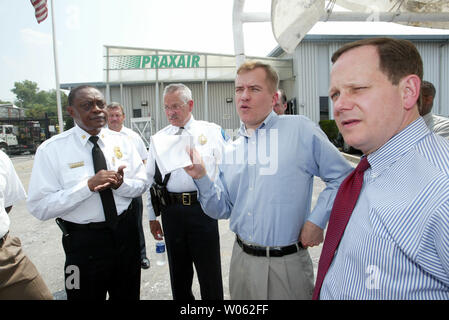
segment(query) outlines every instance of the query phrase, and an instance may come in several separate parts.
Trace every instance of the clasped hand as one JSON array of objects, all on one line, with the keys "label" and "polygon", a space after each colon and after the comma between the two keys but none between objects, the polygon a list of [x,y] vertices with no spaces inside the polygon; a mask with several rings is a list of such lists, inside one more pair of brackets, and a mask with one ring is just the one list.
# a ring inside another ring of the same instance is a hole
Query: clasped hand
[{"label": "clasped hand", "polygon": [[123,182],[124,174],[124,169],[127,166],[120,166],[117,171],[109,170],[101,170],[96,173],[93,177],[88,180],[88,185],[89,189],[93,192],[98,192],[110,188],[116,189],[120,187]]}]

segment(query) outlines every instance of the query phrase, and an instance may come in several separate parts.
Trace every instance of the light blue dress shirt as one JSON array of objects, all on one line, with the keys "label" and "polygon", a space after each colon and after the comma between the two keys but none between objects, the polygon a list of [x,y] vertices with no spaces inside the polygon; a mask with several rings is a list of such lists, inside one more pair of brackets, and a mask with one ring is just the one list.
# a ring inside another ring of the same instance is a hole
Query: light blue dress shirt
[{"label": "light blue dress shirt", "polygon": [[[278,116],[272,111],[258,129],[250,136],[243,124],[240,129],[240,137],[227,147],[220,167],[219,178],[213,183],[207,175],[200,179],[194,180],[199,192],[199,197],[203,210],[210,216],[217,219],[230,218],[230,228],[244,240],[264,246],[284,246],[297,242],[304,221],[309,220],[324,229],[328,220],[333,201],[340,184],[352,168],[317,125],[303,116]],[[326,184],[326,188],[322,191],[312,212],[311,203],[314,176],[320,177]]]},{"label": "light blue dress shirt", "polygon": [[363,186],[357,203],[346,228],[335,257],[323,282],[319,299],[449,299],[449,142],[430,132],[422,118],[417,119],[367,158],[371,166],[365,173]]}]

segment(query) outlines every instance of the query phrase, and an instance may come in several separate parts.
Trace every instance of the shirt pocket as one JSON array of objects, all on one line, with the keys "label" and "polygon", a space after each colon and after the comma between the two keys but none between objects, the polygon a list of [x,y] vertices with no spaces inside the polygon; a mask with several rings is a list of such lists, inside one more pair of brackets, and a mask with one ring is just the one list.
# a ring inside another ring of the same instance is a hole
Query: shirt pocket
[{"label": "shirt pocket", "polygon": [[64,188],[69,188],[74,186],[83,180],[89,177],[94,175],[93,169],[87,166],[86,165],[85,161],[79,161],[68,164],[63,170],[63,175],[62,173],[63,180],[63,184]]},{"label": "shirt pocket", "polygon": [[209,176],[212,180],[214,180],[217,173],[217,161],[219,160],[216,154],[217,152],[212,145],[206,145],[202,146],[195,146],[195,147],[199,153],[204,163]]}]

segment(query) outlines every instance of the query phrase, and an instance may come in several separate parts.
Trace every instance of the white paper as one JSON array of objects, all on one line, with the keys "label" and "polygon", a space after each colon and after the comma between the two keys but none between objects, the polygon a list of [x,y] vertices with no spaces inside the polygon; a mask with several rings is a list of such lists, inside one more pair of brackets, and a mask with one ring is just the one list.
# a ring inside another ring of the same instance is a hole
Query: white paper
[{"label": "white paper", "polygon": [[156,161],[162,175],[172,172],[178,169],[186,167],[192,164],[189,154],[187,153],[187,149],[193,147],[193,137],[185,135],[153,135],[151,139],[156,156]]}]

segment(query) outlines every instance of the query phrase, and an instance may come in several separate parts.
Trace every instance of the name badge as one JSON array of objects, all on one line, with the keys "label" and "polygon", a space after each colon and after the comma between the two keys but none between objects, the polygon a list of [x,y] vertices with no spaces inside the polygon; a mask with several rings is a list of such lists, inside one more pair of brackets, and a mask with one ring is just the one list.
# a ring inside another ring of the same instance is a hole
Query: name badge
[{"label": "name badge", "polygon": [[77,162],[69,164],[69,166],[71,169],[84,166],[84,161],[79,161],[81,162]]}]

